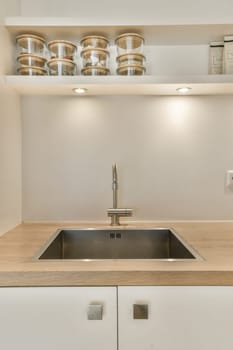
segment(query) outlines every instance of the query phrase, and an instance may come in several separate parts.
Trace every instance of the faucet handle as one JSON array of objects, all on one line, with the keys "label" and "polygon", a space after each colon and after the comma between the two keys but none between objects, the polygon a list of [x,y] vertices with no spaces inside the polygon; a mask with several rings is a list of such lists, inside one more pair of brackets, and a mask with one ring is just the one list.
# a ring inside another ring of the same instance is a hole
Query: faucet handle
[{"label": "faucet handle", "polygon": [[133,210],[128,208],[110,208],[107,210],[108,216],[113,216],[115,215],[119,217],[121,216],[122,217],[128,217],[133,215]]},{"label": "faucet handle", "polygon": [[111,208],[107,210],[108,216],[111,217],[111,226],[120,225],[119,217],[127,217],[132,216],[133,212],[133,210],[131,209],[115,208]]}]

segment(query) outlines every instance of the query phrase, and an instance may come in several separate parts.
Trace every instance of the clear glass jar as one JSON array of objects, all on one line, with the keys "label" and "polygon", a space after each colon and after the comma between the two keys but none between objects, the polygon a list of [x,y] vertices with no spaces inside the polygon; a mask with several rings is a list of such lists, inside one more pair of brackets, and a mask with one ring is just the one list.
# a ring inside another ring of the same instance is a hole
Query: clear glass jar
[{"label": "clear glass jar", "polygon": [[144,65],[146,59],[144,55],[136,53],[137,54],[131,53],[127,54],[124,54],[117,57],[116,60],[118,64],[118,67],[126,65]]},{"label": "clear glass jar", "polygon": [[80,43],[83,49],[91,48],[96,49],[94,48],[108,49],[109,45],[109,43],[108,39],[102,36],[93,35],[89,35],[82,38],[81,43]]},{"label": "clear glass jar", "polygon": [[83,68],[81,72],[83,76],[84,75],[92,76],[105,75],[109,75],[110,71],[108,68],[100,67],[85,67],[87,68]]},{"label": "clear glass jar", "polygon": [[140,65],[125,65],[117,68],[117,74],[120,75],[126,75],[130,76],[139,75],[144,75],[146,70],[146,68],[144,66]]},{"label": "clear glass jar", "polygon": [[46,66],[46,62],[47,62],[46,58],[34,55],[28,54],[20,54],[17,58],[17,62],[22,66],[32,66],[41,68],[45,68]]},{"label": "clear glass jar", "polygon": [[71,42],[70,41],[62,40],[53,40],[48,43],[48,48],[50,52],[51,58],[57,58],[73,60],[75,59],[77,52],[77,46]]},{"label": "clear glass jar", "polygon": [[116,38],[115,43],[117,47],[117,51],[118,55],[120,55],[128,53],[143,53],[144,43],[144,38],[140,35],[136,33],[126,33],[121,35]]},{"label": "clear glass jar", "polygon": [[98,67],[107,67],[108,65],[109,57],[109,53],[107,50],[103,49],[86,49],[81,51],[81,55],[83,67],[93,67],[91,66]]},{"label": "clear glass jar", "polygon": [[54,59],[50,59],[47,64],[49,69],[49,74],[52,75],[66,75],[70,76],[78,74],[77,73],[77,67],[76,63],[66,59],[62,59],[52,58]]},{"label": "clear glass jar", "polygon": [[36,67],[30,66],[21,66],[23,67],[19,67],[17,70],[18,75],[36,76],[42,76],[47,75],[47,70],[43,68]]},{"label": "clear glass jar", "polygon": [[45,39],[42,37],[38,35],[32,34],[21,34],[16,37],[16,45],[17,55],[24,54],[29,54],[36,55],[42,57],[46,57],[46,48]]}]

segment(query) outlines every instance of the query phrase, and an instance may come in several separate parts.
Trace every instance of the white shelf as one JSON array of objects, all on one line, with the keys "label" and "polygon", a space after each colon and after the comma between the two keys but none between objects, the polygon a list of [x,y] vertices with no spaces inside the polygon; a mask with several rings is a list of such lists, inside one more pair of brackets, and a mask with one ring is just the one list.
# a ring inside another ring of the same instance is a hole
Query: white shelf
[{"label": "white shelf", "polygon": [[70,77],[64,76],[60,77],[50,76],[38,77],[40,76],[5,76],[5,83],[17,91],[20,95],[73,95],[72,89],[76,87],[84,87],[88,89],[87,95],[180,95],[175,89],[184,86],[192,87],[188,95],[210,95],[233,94],[233,75],[215,75],[197,76],[183,76],[177,77],[169,76],[135,76],[131,77],[119,76],[108,76],[104,77],[100,76],[93,77],[79,76],[74,76]]},{"label": "white shelf", "polygon": [[79,41],[83,35],[96,33],[108,36],[112,44],[116,36],[127,31],[135,31],[141,34],[145,37],[147,45],[198,45],[207,44],[211,41],[218,40],[222,40],[224,35],[233,34],[233,23],[210,23],[206,24],[200,23],[187,24],[174,21],[173,23],[135,23],[129,20],[129,23],[108,23],[107,18],[105,23],[101,22],[90,23],[84,19],[66,18],[38,17],[34,18],[30,17],[7,17],[5,21],[5,25],[10,33],[15,36],[19,33],[31,31],[40,33],[46,36],[48,40],[60,38],[68,39],[75,39]]},{"label": "white shelf", "polygon": [[[64,77],[54,77],[50,76],[38,77],[16,76],[5,76],[5,83],[18,91],[22,95],[72,95],[72,89],[79,86],[87,88],[89,95],[175,95],[180,94],[175,90],[179,87],[186,86],[192,87],[188,95],[210,95],[233,94],[233,75],[197,75],[202,73],[199,66],[194,64],[193,60],[190,60],[190,71],[192,75],[183,75],[182,71],[179,76],[158,76],[153,70],[151,66],[151,62],[158,64],[157,57],[162,50],[158,51],[153,49],[158,45],[166,45],[177,46],[180,51],[179,45],[187,45],[198,47],[195,53],[204,56],[203,65],[207,64],[207,51],[209,42],[215,40],[222,40],[224,35],[233,34],[233,23],[197,23],[189,24],[174,22],[169,24],[164,22],[158,23],[134,23],[130,21],[127,23],[108,23],[108,20],[100,23],[98,21],[90,23],[86,19],[40,17],[36,18],[26,17],[8,17],[5,21],[5,25],[12,39],[13,48],[15,44],[15,36],[20,33],[27,32],[37,32],[43,34],[48,40],[55,39],[64,39],[73,40],[78,43],[82,36],[95,33],[107,36],[110,40],[111,44],[114,44],[114,40],[117,35],[127,31],[134,31],[142,34],[149,49],[147,50],[149,67],[148,72],[155,75],[127,77],[123,76],[87,77],[82,76]],[[180,70],[179,64],[184,61],[182,56],[180,61],[175,55],[175,60],[174,73]],[[182,55],[186,54],[187,59],[190,59],[190,55],[187,55],[186,51],[181,49]],[[187,51],[191,50],[187,46]],[[171,54],[172,51],[167,51]]]}]

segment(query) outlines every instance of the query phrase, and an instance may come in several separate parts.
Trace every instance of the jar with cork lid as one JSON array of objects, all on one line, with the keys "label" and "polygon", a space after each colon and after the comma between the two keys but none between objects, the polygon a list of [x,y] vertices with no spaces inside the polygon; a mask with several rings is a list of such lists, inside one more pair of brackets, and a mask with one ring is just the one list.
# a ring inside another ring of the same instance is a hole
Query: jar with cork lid
[{"label": "jar with cork lid", "polygon": [[127,76],[136,75],[142,75],[145,73],[146,69],[144,65],[146,59],[143,54],[144,46],[144,38],[140,34],[134,33],[125,33],[118,36],[115,41],[118,55],[116,59],[118,67],[116,71],[118,75],[129,75]]}]

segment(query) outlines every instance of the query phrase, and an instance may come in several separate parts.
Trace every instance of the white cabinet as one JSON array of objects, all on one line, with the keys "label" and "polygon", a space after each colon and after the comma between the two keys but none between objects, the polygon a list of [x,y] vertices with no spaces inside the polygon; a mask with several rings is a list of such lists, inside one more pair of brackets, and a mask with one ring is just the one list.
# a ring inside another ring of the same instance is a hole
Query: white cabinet
[{"label": "white cabinet", "polygon": [[[0,349],[5,350],[65,350],[91,350],[95,349],[106,350],[117,350],[117,324],[116,287],[77,287],[46,287],[44,288],[0,288]],[[103,320],[88,320],[87,313],[89,304],[97,304],[103,306]]]},{"label": "white cabinet", "polygon": [[[232,324],[233,325],[233,287],[163,287],[157,286],[155,287],[119,287],[118,294],[119,316],[119,349],[124,350],[229,350],[233,350]],[[148,304],[148,319],[133,319],[133,304]]]},{"label": "white cabinet", "polygon": [[[233,287],[162,287],[158,286],[152,287],[143,286],[141,287],[86,287],[0,288],[0,348],[4,350],[59,350],[63,349],[74,350],[177,350],[233,350],[232,328],[233,322]],[[88,313],[89,305],[103,305],[103,320],[88,320]],[[148,305],[148,319],[133,319],[133,308],[133,304]]]}]

